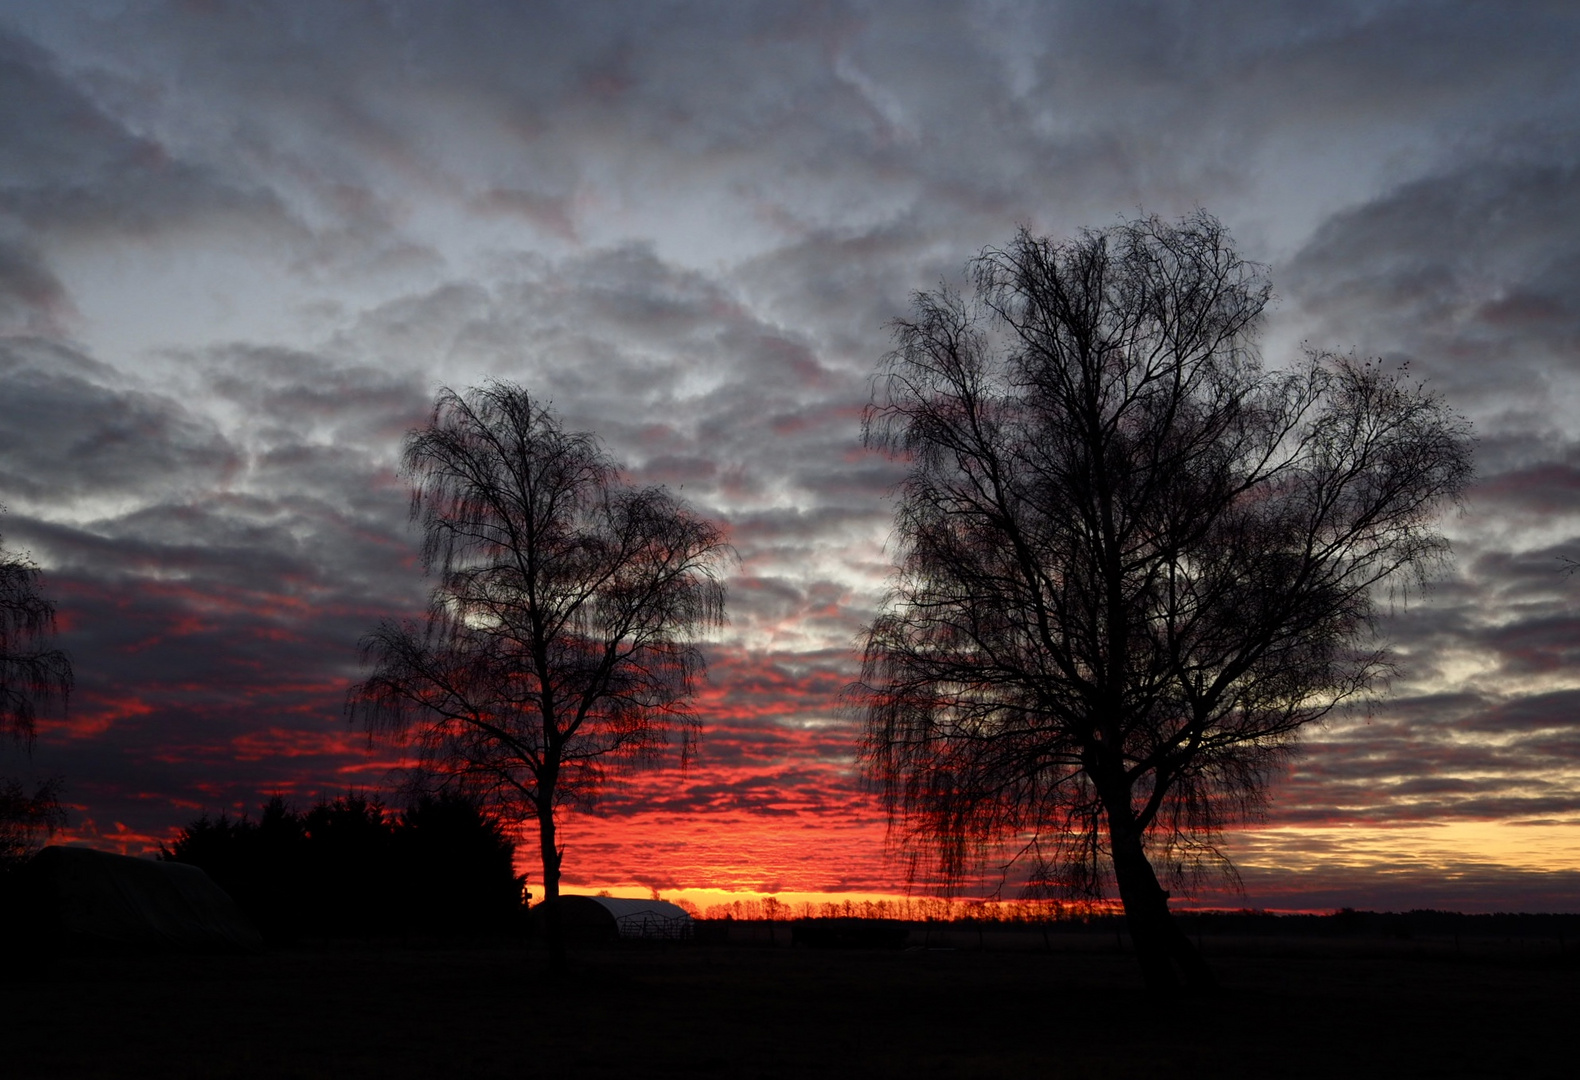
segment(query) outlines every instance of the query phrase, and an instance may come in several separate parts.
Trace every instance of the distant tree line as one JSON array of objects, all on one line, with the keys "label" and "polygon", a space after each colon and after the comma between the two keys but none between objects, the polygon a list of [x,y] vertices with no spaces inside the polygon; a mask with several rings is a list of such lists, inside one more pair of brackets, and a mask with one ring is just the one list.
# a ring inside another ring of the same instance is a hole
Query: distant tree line
[{"label": "distant tree line", "polygon": [[414,936],[459,936],[513,932],[521,925],[526,880],[514,871],[514,843],[499,823],[466,798],[454,795],[421,796],[399,812],[392,812],[378,799],[350,792],[301,812],[277,795],[262,806],[259,818],[203,815],[182,829],[161,857],[198,866],[228,892],[269,941],[282,942],[304,937]]},{"label": "distant tree line", "polygon": [[968,900],[926,897],[787,903],[771,896],[761,899],[747,899],[709,905],[704,910],[683,900],[675,901],[695,917],[709,920],[790,921],[809,919],[861,919],[912,922],[948,922],[1037,923],[1085,918],[1110,912],[1115,906],[1101,901],[1027,900]]}]

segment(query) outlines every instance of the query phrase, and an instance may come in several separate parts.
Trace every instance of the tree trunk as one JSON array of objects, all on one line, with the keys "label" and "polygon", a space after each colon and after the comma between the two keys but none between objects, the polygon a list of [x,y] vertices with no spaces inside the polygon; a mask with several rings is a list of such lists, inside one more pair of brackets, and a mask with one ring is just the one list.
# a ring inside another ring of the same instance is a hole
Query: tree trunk
[{"label": "tree trunk", "polygon": [[1142,846],[1140,830],[1133,825],[1127,800],[1117,814],[1112,807],[1108,812],[1111,849],[1116,880],[1125,912],[1127,924],[1147,988],[1155,992],[1178,989],[1182,974],[1185,986],[1194,990],[1213,989],[1216,982],[1195,946],[1175,922],[1168,908],[1169,894],[1161,886]]},{"label": "tree trunk", "polygon": [[543,877],[543,888],[545,902],[557,899],[559,895],[560,868],[562,853],[557,847],[556,830],[552,803],[547,799],[543,799],[537,809]]},{"label": "tree trunk", "polygon": [[557,845],[552,788],[546,792],[540,785],[537,809],[543,877],[545,927],[551,967],[556,972],[563,972],[566,966],[566,944],[563,917],[558,903],[561,859],[563,854]]}]

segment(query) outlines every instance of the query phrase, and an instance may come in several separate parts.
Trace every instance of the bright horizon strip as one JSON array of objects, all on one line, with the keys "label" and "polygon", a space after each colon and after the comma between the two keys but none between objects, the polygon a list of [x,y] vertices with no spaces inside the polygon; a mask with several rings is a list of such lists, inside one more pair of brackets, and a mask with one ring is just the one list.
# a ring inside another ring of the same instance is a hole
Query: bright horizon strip
[{"label": "bright horizon strip", "polygon": [[[971,896],[935,897],[912,893],[833,893],[788,891],[776,893],[743,892],[709,888],[681,888],[659,891],[658,899],[693,904],[704,917],[720,917],[722,913],[709,911],[738,903],[763,903],[771,900],[781,907],[777,917],[822,916],[829,905],[855,917],[864,916],[864,904],[887,904],[891,910],[911,908],[919,919],[929,908],[948,912],[947,918],[969,915],[975,908],[992,912],[1000,908],[1012,909],[1014,905],[1036,906],[1044,904],[1053,911],[1061,908],[1096,913],[1119,914],[1122,910],[1117,900],[1083,901],[1018,901],[1011,897],[1000,898]],[[629,884],[593,885],[568,889],[562,881],[562,895],[607,895],[614,898],[651,899],[653,891]],[[533,903],[541,901],[541,896],[534,894]]]},{"label": "bright horizon strip", "polygon": [[1267,825],[1244,828],[1225,837],[1225,846],[1240,869],[1263,868],[1285,874],[1298,874],[1342,866],[1386,869],[1396,866],[1401,855],[1407,854],[1412,862],[1445,867],[1470,861],[1525,871],[1580,871],[1580,822],[1542,822],[1446,820],[1440,822],[1387,825],[1347,823],[1324,826]]}]

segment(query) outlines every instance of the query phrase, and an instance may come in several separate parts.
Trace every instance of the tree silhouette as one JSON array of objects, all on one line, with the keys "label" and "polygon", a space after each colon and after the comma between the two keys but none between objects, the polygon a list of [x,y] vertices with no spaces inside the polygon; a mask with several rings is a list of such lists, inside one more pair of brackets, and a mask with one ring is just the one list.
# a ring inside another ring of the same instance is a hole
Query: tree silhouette
[{"label": "tree silhouette", "polygon": [[[0,538],[0,738],[10,737],[31,749],[39,709],[65,705],[73,685],[73,670],[67,654],[51,645],[55,628],[55,605],[43,594],[38,566],[23,554],[8,551]],[[59,800],[61,781],[57,776],[36,784],[31,792],[18,780],[0,776],[0,868],[25,860],[65,819]]]},{"label": "tree silhouette", "polygon": [[910,463],[896,509],[897,566],[886,606],[867,630],[862,678],[854,690],[865,720],[865,762],[903,839],[954,879],[1005,843],[1031,863],[1031,885],[1089,893],[1117,884],[1146,982],[1155,989],[1212,978],[1170,916],[1166,889],[1213,865],[1232,873],[1215,844],[1221,826],[1260,810],[1267,784],[1304,727],[1387,672],[1387,657],[1369,642],[1381,586],[1397,595],[1447,554],[1435,514],[1459,495],[1470,473],[1469,426],[1430,394],[1377,364],[1317,353],[1280,373],[1262,370],[1254,338],[1270,289],[1262,270],[1238,257],[1218,221],[1201,211],[1174,226],[1149,216],[1058,244],[1022,231],[1006,250],[987,249],[971,264],[971,300],[946,289],[918,296],[876,381],[865,438]]},{"label": "tree silhouette", "polygon": [[38,708],[65,704],[73,684],[73,671],[67,655],[50,644],[55,630],[55,607],[41,591],[39,569],[27,556],[5,550],[0,538],[0,732],[31,744]]},{"label": "tree silhouette", "polygon": [[569,432],[521,387],[495,381],[464,395],[442,390],[428,426],[407,435],[403,470],[414,482],[412,514],[424,526],[422,560],[436,580],[425,625],[384,623],[363,643],[373,674],[351,692],[347,706],[371,733],[414,743],[426,768],[538,826],[545,900],[557,898],[562,854],[556,838],[556,812],[567,800],[592,800],[611,769],[649,757],[678,734],[684,761],[697,727],[689,702],[704,662],[694,637],[724,619],[724,592],[719,573],[730,552],[720,531],[662,488],[629,486],[593,434]]},{"label": "tree silhouette", "polygon": [[35,784],[31,791],[19,780],[0,776],[0,873],[15,868],[28,860],[54,831],[65,823],[65,813],[59,802],[61,784],[59,778],[51,778]]}]

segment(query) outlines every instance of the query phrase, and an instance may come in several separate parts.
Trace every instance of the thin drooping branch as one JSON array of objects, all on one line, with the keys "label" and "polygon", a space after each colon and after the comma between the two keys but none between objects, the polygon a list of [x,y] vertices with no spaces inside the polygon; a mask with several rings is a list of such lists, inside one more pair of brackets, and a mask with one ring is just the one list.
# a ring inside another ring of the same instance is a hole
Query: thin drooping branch
[{"label": "thin drooping branch", "polygon": [[64,707],[73,686],[73,670],[68,656],[52,644],[55,627],[55,605],[42,593],[39,568],[26,556],[8,551],[0,544],[0,736],[9,736],[31,745],[40,708]]}]

